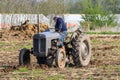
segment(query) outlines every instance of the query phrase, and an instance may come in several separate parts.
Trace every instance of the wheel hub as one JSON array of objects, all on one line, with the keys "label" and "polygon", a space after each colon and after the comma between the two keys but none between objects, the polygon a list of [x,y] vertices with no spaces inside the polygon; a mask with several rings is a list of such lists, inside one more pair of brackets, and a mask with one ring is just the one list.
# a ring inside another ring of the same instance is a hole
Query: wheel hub
[{"label": "wheel hub", "polygon": [[58,64],[59,68],[64,68],[65,64],[65,59],[66,59],[64,51],[62,51],[59,53],[58,60]]}]

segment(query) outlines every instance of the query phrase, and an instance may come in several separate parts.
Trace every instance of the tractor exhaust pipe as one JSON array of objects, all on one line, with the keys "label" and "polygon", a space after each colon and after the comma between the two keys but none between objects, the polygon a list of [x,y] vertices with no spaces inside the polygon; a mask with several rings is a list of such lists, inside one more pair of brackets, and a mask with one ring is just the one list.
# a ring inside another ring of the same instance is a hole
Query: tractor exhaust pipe
[{"label": "tractor exhaust pipe", "polygon": [[37,14],[37,25],[38,23],[37,29],[37,33],[41,32],[40,31],[40,26],[39,21],[40,23],[39,18],[39,14]]}]

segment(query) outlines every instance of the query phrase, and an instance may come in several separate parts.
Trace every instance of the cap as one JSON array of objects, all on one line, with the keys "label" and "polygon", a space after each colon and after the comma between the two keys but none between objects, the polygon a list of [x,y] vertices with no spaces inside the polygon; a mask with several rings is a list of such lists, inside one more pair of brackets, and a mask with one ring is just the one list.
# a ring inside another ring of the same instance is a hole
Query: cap
[{"label": "cap", "polygon": [[54,19],[52,20],[55,20],[59,17],[56,16],[52,18]]}]

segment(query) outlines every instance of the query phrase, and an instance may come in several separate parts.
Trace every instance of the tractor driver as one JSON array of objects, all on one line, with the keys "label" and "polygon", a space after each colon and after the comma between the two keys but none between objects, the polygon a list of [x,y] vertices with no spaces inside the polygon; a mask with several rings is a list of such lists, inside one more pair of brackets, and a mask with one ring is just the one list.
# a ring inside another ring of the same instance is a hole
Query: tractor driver
[{"label": "tractor driver", "polygon": [[60,40],[60,45],[65,52],[65,48],[63,42],[65,38],[66,36],[67,38],[67,28],[65,23],[63,19],[59,17],[56,17],[56,15],[53,19],[55,22],[55,31],[60,33],[61,36],[59,40]]}]

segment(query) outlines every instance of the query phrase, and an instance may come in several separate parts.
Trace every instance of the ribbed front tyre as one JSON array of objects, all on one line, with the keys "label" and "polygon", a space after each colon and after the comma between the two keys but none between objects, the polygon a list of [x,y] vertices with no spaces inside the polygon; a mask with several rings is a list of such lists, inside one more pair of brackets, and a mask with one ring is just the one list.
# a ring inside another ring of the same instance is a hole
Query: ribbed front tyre
[{"label": "ribbed front tyre", "polygon": [[19,65],[29,65],[30,63],[30,53],[29,49],[24,48],[20,50],[19,57]]}]

